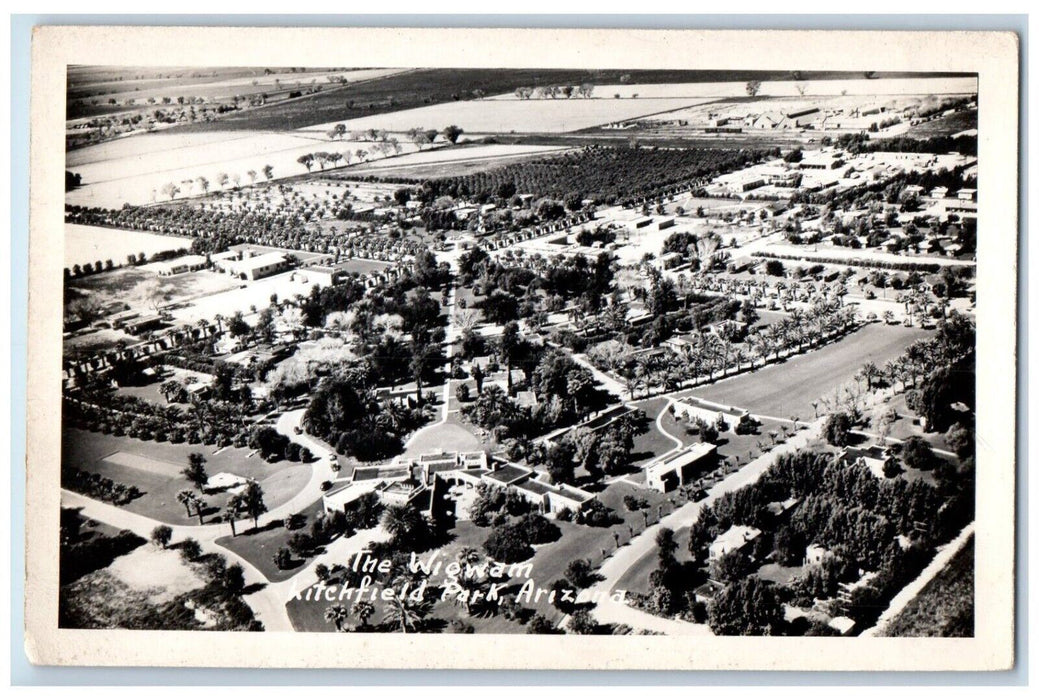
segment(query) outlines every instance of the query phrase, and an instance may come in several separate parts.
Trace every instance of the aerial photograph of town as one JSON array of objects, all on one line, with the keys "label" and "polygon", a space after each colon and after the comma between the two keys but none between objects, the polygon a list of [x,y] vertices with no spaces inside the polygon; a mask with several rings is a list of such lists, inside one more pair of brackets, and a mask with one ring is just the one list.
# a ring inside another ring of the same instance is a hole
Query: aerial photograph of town
[{"label": "aerial photograph of town", "polygon": [[976,74],[805,71],[69,65],[66,101],[62,395],[59,626],[72,629],[341,633],[739,636],[974,637],[975,363],[978,83]]}]

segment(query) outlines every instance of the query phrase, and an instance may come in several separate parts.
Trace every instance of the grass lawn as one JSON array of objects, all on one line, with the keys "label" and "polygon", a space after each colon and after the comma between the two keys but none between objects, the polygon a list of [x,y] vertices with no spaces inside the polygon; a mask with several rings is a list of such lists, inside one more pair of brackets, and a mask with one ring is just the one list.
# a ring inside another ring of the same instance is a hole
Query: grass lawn
[{"label": "grass lawn", "polygon": [[835,388],[853,380],[855,373],[869,360],[880,366],[900,355],[910,344],[930,334],[919,329],[879,324],[869,324],[834,343],[764,368],[692,390],[688,394],[717,403],[744,408],[755,414],[785,418],[796,415],[803,420],[809,419],[815,414],[811,402],[829,394]]},{"label": "grass lawn", "polygon": [[[630,593],[648,593],[650,589],[650,576],[658,567],[658,554],[654,546],[641,557],[621,576],[616,585],[617,589]],[[678,545],[675,555],[679,562],[692,561],[688,550],[689,534],[689,527],[684,527],[675,531],[675,539]]]},{"label": "grass lawn", "polygon": [[282,520],[271,520],[261,516],[259,530],[253,530],[252,521],[247,519],[239,521],[236,525],[237,536],[231,537],[228,524],[228,535],[217,539],[216,543],[241,556],[259,569],[268,580],[275,582],[286,580],[298,573],[307,563],[320,553],[320,549],[305,560],[294,559],[292,567],[283,570],[278,568],[273,561],[274,555],[281,547],[285,547],[293,534],[309,532],[310,525],[322,512],[322,501],[319,499],[302,511],[306,521],[300,529],[288,530]]},{"label": "grass lawn", "polygon": [[968,637],[974,635],[974,612],[975,580],[974,541],[972,537],[965,546],[953,557],[949,563],[886,627],[883,635],[893,637]]},{"label": "grass lawn", "polygon": [[[635,407],[644,411],[646,415],[646,421],[644,425],[644,431],[635,437],[631,457],[632,463],[637,466],[643,466],[648,462],[676,448],[676,443],[657,428],[656,422],[657,416],[666,408],[668,401],[663,398],[654,398],[634,403]],[[675,437],[681,439],[681,433],[675,432]],[[665,414],[665,421],[672,416]]]},{"label": "grass lawn", "polygon": [[[69,428],[63,430],[62,463],[107,476],[117,482],[137,486],[145,494],[123,507],[130,511],[175,525],[198,524],[198,517],[188,517],[185,508],[176,499],[177,492],[194,487],[179,473],[187,466],[190,453],[200,452],[207,458],[206,469],[210,476],[223,472],[257,480],[264,492],[266,506],[272,509],[284,503],[300,492],[310,479],[311,465],[282,460],[271,465],[257,456],[249,457],[247,448],[227,448],[214,455],[212,446],[150,442]],[[226,492],[204,496],[210,507],[203,515],[209,519],[219,511],[230,497]],[[139,466],[127,466],[136,461]]]}]

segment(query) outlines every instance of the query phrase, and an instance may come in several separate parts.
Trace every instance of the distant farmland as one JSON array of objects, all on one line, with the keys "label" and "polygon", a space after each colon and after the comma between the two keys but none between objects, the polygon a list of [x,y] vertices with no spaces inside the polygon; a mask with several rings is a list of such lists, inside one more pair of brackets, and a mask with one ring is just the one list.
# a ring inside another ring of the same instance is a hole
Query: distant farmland
[{"label": "distant farmland", "polygon": [[[288,130],[388,113],[425,106],[472,99],[479,94],[491,96],[510,92],[521,86],[531,87],[588,84],[592,85],[686,83],[792,80],[792,74],[788,71],[583,70],[501,69],[438,69],[417,69],[405,73],[321,93],[240,113],[231,113],[213,122],[200,122],[173,127],[178,132],[196,132],[220,130]],[[846,79],[855,74],[836,72],[803,72],[803,80],[823,80]],[[877,74],[883,77],[914,74]],[[944,74],[927,74],[936,77]]]}]

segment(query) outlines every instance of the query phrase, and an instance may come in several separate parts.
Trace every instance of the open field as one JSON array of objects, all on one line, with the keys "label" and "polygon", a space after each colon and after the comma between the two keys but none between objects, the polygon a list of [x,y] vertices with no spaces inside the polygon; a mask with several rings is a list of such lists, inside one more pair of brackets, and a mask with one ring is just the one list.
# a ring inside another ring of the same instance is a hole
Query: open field
[{"label": "open field", "polygon": [[978,128],[978,114],[976,109],[968,112],[960,112],[910,127],[907,135],[916,138],[929,138],[939,136],[951,136],[962,131]]},{"label": "open field", "polygon": [[[790,72],[778,71],[599,70],[561,69],[427,69],[417,68],[400,74],[350,85],[337,89],[240,113],[233,113],[213,122],[199,122],[178,126],[176,130],[198,132],[220,130],[282,130],[343,121],[425,106],[469,100],[479,95],[511,94],[518,87],[558,86],[583,84],[612,85],[627,79],[631,85],[733,81],[740,85],[750,78],[765,80],[788,78]],[[812,79],[824,80],[847,77],[848,73],[820,72],[804,74]],[[602,95],[605,88],[596,88],[596,94]],[[442,128],[445,124],[428,126]]]},{"label": "open field", "polygon": [[969,542],[959,551],[942,571],[884,628],[883,635],[890,637],[969,637],[974,635],[975,560],[973,537]]},{"label": "open field", "polygon": [[[218,132],[202,134],[166,131],[158,133],[137,135],[87,147],[69,153],[66,167],[81,175],[83,185],[65,194],[67,204],[119,208],[124,203],[140,205],[171,200],[168,191],[163,193],[163,187],[171,183],[178,188],[174,198],[202,196],[220,190],[220,176],[225,173],[229,179],[225,189],[233,188],[236,176],[241,186],[266,181],[263,170],[271,165],[273,180],[310,173],[297,159],[301,156],[319,151],[349,153],[360,162],[357,150],[365,151],[367,161],[380,156],[368,141],[330,141],[326,134],[297,132],[278,134],[238,132]],[[401,141],[401,152],[406,153],[418,150],[412,143]],[[208,190],[203,189],[198,181],[200,177],[208,181]]]},{"label": "open field", "polygon": [[156,307],[206,295],[218,295],[229,290],[236,290],[245,284],[227,275],[211,271],[199,271],[161,278],[154,272],[143,267],[125,268],[77,279],[69,287],[102,304],[117,300],[128,305],[133,309],[153,314]]},{"label": "open field", "polygon": [[73,224],[65,224],[65,246],[64,255],[65,267],[71,267],[76,264],[94,263],[111,259],[117,265],[125,264],[128,254],[136,255],[142,252],[149,258],[152,254],[184,248],[190,249],[191,239],[156,234],[138,231],[131,231]]},{"label": "open field", "polygon": [[[135,485],[146,493],[125,506],[126,510],[176,525],[198,525],[198,517],[188,517],[184,506],[176,500],[177,492],[193,487],[179,472],[188,465],[188,456],[194,452],[201,452],[207,459],[206,470],[209,475],[226,472],[259,482],[264,491],[266,504],[270,510],[287,501],[301,491],[310,478],[311,466],[283,460],[270,465],[258,456],[248,457],[250,450],[243,448],[227,448],[214,455],[212,446],[146,442],[127,437],[119,437],[69,428],[62,433],[62,464],[98,473],[129,486]],[[203,515],[213,516],[229,497],[226,492],[204,496],[211,509]]]},{"label": "open field", "polygon": [[[477,100],[424,107],[381,115],[345,121],[347,130],[383,129],[392,132],[403,132],[418,126],[441,129],[450,124],[457,124],[469,134],[520,133],[564,133],[686,107],[709,98],[639,98],[622,99],[577,98],[554,100],[550,99],[528,100]],[[306,132],[327,132],[335,123],[328,123],[306,128]]]},{"label": "open field", "polygon": [[[193,70],[193,74],[160,71],[139,79],[104,80],[117,76],[70,74],[67,119],[74,119],[88,117],[112,106],[112,100],[124,108],[163,107],[163,98],[170,98],[175,105],[178,97],[203,99],[207,102],[229,101],[235,97],[244,98],[265,93],[270,100],[282,94],[319,85],[326,90],[338,88],[338,84],[332,81],[342,78],[350,83],[380,78],[402,72],[406,69],[325,70],[313,69],[306,72],[293,72],[277,69],[270,73],[258,68],[231,68],[208,71],[205,75]],[[134,105],[127,105],[127,100],[134,100]]]},{"label": "open field", "polygon": [[[850,74],[848,78],[833,75],[823,79],[813,79],[807,75],[804,80],[762,78],[757,97],[802,97],[797,86],[805,86],[805,96],[885,95],[967,94],[977,91],[977,79],[973,77],[888,77],[867,79],[858,74]],[[593,94],[594,98],[615,98],[616,94],[622,99],[637,97],[658,99],[662,98],[747,97],[747,78],[721,81],[609,84],[596,84]],[[516,96],[510,93],[494,96],[494,100],[517,100]]]},{"label": "open field", "polygon": [[567,150],[558,146],[495,145],[473,145],[461,148],[443,149],[400,156],[389,163],[374,163],[357,166],[341,172],[345,176],[374,176],[394,178],[429,179],[460,176],[484,171],[526,156]]},{"label": "open field", "polygon": [[705,387],[695,389],[685,394],[722,404],[748,409],[754,414],[784,418],[794,414],[805,420],[815,415],[811,402],[825,396],[836,388],[852,380],[856,372],[867,362],[871,361],[880,366],[901,354],[911,343],[928,336],[929,332],[918,329],[878,324],[869,324],[836,342],[785,361]]}]

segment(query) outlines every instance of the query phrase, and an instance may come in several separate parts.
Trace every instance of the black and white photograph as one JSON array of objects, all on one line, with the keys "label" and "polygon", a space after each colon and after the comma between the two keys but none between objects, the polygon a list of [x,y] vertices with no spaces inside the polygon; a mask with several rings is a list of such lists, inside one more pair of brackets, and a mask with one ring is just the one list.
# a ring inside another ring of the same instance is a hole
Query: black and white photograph
[{"label": "black and white photograph", "polygon": [[[300,66],[251,45],[241,62],[164,62],[164,53],[62,62],[63,94],[50,96],[65,132],[32,133],[61,151],[46,163],[49,178],[64,169],[63,201],[48,196],[46,250],[34,238],[32,284],[45,284],[61,339],[46,324],[47,380],[35,397],[51,406],[37,437],[46,450],[46,512],[31,512],[54,527],[38,530],[53,568],[55,632],[188,632],[194,644],[294,632],[313,646],[352,637],[374,643],[446,635],[485,635],[499,645],[620,636],[697,651],[737,638],[847,638],[913,641],[978,639],[980,627],[1007,620],[1006,602],[986,617],[978,581],[1012,594],[1014,348],[981,344],[1013,332],[1015,259],[1016,214],[992,203],[1016,185],[1016,163],[984,159],[993,115],[1016,114],[1016,62],[1009,94],[985,99],[982,68],[953,62],[898,66],[857,54],[858,69],[814,52],[748,68],[734,43],[729,54],[702,61],[586,65],[537,57],[455,67],[440,60],[410,64],[315,52]],[[761,35],[762,50],[781,50],[782,36]],[[460,636],[427,642],[448,654]],[[811,640],[819,650],[847,642]]]}]

